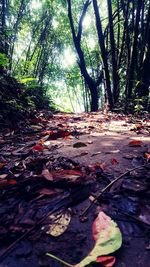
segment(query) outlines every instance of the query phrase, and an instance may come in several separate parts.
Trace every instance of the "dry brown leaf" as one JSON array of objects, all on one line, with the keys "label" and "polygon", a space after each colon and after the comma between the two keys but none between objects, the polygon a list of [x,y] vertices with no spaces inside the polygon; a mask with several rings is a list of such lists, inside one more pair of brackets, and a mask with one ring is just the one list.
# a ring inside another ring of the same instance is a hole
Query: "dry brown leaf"
[{"label": "dry brown leaf", "polygon": [[50,173],[48,169],[44,169],[42,172],[42,176],[47,180],[49,181],[53,181],[53,175]]},{"label": "dry brown leaf", "polygon": [[71,215],[69,211],[64,212],[66,213],[60,214],[53,214],[49,216],[49,218],[52,222],[48,225],[48,229],[46,233],[48,234],[56,237],[61,235],[62,234],[66,231],[71,220]]}]

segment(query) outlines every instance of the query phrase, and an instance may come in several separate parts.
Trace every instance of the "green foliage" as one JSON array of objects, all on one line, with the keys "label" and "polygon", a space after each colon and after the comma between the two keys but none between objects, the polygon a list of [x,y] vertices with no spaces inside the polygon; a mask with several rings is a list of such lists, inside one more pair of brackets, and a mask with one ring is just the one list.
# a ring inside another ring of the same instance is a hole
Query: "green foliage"
[{"label": "green foliage", "polygon": [[[1,69],[5,69],[10,68],[11,75],[28,88],[22,89],[21,96],[23,101],[32,108],[38,108],[47,107],[51,102],[51,98],[55,99],[57,105],[61,107],[61,110],[74,111],[79,111],[88,110],[89,102],[86,83],[79,67],[79,59],[74,46],[67,11],[67,0],[42,0],[44,1],[27,0],[21,1],[17,0],[7,2],[5,13],[5,23],[0,42],[1,49],[0,58],[0,65]],[[138,0],[135,5],[131,1],[112,1],[113,27],[115,42],[115,54],[117,65],[117,70],[119,94],[118,101],[122,100],[124,107],[128,103],[129,111],[134,112],[140,112],[143,108],[147,110],[147,106],[149,95],[146,99],[140,98],[146,93],[140,93],[143,89],[139,89],[139,100],[136,89],[143,83],[148,84],[142,76],[143,70],[143,63],[150,45],[146,39],[146,28],[149,11],[149,1],[145,0],[143,4],[144,9],[141,13],[138,32],[138,40],[135,58],[137,60],[133,75],[130,80],[128,76],[131,60],[135,33],[134,32],[135,28],[132,24],[136,19]],[[81,36],[81,46],[85,61],[87,71],[95,82],[101,71],[105,73],[102,55],[98,40],[93,6],[91,1],[86,13]],[[110,78],[111,88],[113,93],[113,74],[111,40],[109,25],[107,1],[101,0],[98,3],[104,37],[104,42]],[[81,0],[72,1],[72,15],[76,34],[77,34],[80,19],[85,1]],[[105,94],[106,86],[106,78],[104,73],[102,82],[98,88],[99,103],[104,102],[104,94],[107,99],[109,97]],[[127,96],[128,90],[128,84],[132,81],[132,92],[130,100]],[[124,12],[127,8],[129,2],[129,14],[128,14],[125,28],[125,16]],[[72,54],[77,62],[71,61]],[[67,54],[66,55],[66,51],[71,51]],[[131,100],[136,97],[135,101]],[[124,10],[122,4],[124,2]]]},{"label": "green foliage", "polygon": [[5,67],[9,66],[8,65],[8,58],[6,54],[4,53],[0,53],[0,66]]},{"label": "green foliage", "polygon": [[26,79],[26,88],[22,96],[23,100],[24,98],[25,100],[30,107],[37,109],[45,109],[50,107],[50,104],[53,104],[49,96],[48,98],[46,91],[47,93],[47,88],[44,86],[39,84],[36,80],[37,79],[27,78]]},{"label": "green foliage", "polygon": [[148,102],[148,97],[144,96],[145,97],[137,98],[134,100],[134,112],[138,114],[145,110],[146,103]]},{"label": "green foliage", "polygon": [[26,84],[30,82],[36,81],[38,79],[30,77],[25,77],[27,78],[23,78],[19,80],[21,82],[19,83]]}]

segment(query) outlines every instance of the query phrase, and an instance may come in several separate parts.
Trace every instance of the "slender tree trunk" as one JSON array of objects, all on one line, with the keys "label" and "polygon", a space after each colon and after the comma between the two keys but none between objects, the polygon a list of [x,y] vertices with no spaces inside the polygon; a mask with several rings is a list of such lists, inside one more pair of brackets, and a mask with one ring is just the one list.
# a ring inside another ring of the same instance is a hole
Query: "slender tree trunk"
[{"label": "slender tree trunk", "polygon": [[117,32],[117,61],[118,59],[120,46],[120,42],[121,40],[120,35],[121,31],[120,28],[121,30],[120,25],[120,4],[119,0],[117,0],[117,7],[118,13],[117,11],[118,15],[118,24],[117,29],[118,27]]},{"label": "slender tree trunk", "polygon": [[138,96],[139,98],[143,98],[143,103],[144,109],[148,110],[149,112],[150,110],[148,108],[148,102],[150,83],[149,67],[150,61],[150,45],[147,50],[146,56],[143,64],[143,67],[141,80],[136,89],[138,92]]},{"label": "slender tree trunk", "polygon": [[6,1],[4,0],[2,0],[1,7],[1,28],[2,34],[4,34],[6,29],[5,30],[6,24]]},{"label": "slender tree trunk", "polygon": [[140,17],[140,13],[142,4],[142,0],[138,0],[137,4],[136,17],[135,25],[134,30],[134,38],[132,50],[132,54],[131,59],[129,72],[128,77],[127,95],[127,99],[131,99],[132,93],[133,93],[133,89],[135,77],[135,67],[137,63],[137,56],[138,52],[137,49],[138,39],[139,29]]},{"label": "slender tree trunk", "polygon": [[6,23],[6,19],[8,11],[8,4],[6,0],[2,0],[1,4],[0,8],[1,6],[0,15],[1,19],[0,32],[2,36],[1,37],[3,41],[1,44],[0,50],[1,52],[6,54],[8,57],[8,38],[6,32],[7,28]]},{"label": "slender tree trunk", "polygon": [[121,67],[122,58],[124,54],[125,49],[125,45],[127,46],[128,62],[130,61],[130,51],[129,42],[129,38],[125,37],[128,36],[129,36],[128,31],[127,19],[128,17],[128,6],[130,5],[128,5],[126,10],[125,11],[125,6],[123,5],[124,20],[123,33],[122,38],[122,42],[120,42],[119,49],[120,47],[119,51],[120,49],[118,57],[118,69],[122,68]]},{"label": "slender tree trunk", "polygon": [[150,0],[148,2],[148,4],[149,6],[147,15],[145,24],[144,22],[145,18],[144,17],[144,5],[142,5],[142,22],[141,26],[142,28],[141,32],[143,33],[141,36],[141,47],[140,52],[139,67],[139,71],[138,76],[141,77],[141,73],[142,73],[141,71],[143,64],[145,53],[146,47],[147,49],[146,45],[148,42],[149,35],[150,19]]},{"label": "slender tree trunk", "polygon": [[[131,43],[129,29],[128,21],[129,17],[129,7],[130,1],[128,0],[126,6],[124,0],[121,0],[121,5],[123,13],[124,19],[124,30],[123,34],[122,43],[121,49],[118,62],[118,67],[120,70],[122,58],[124,50],[127,51],[127,55],[126,72],[126,77],[128,77],[129,70],[130,66],[131,50]],[[125,95],[127,95],[127,90],[128,82],[128,78],[126,78],[127,80],[125,83]]]},{"label": "slender tree trunk", "polygon": [[113,85],[113,94],[114,102],[115,104],[118,100],[119,96],[119,78],[117,72],[117,59],[116,48],[114,34],[113,20],[112,13],[112,8],[111,1],[109,0],[107,0],[108,12],[109,26],[110,42],[111,49],[112,65],[112,69]]},{"label": "slender tree trunk", "polygon": [[83,9],[82,14],[80,18],[78,29],[78,33],[76,34],[75,30],[74,25],[72,14],[71,5],[71,0],[67,0],[68,4],[68,15],[70,23],[71,30],[74,44],[80,61],[79,64],[81,74],[84,78],[85,82],[85,84],[87,84],[89,88],[91,97],[91,111],[97,111],[98,109],[98,87],[101,81],[102,81],[101,77],[98,78],[96,82],[90,75],[89,75],[87,70],[86,65],[85,59],[83,51],[81,47],[82,26],[82,23],[88,7],[90,3],[90,1],[88,0],[85,2]]},{"label": "slender tree trunk", "polygon": [[147,49],[146,48],[145,58],[142,65],[141,70],[141,79],[137,86],[136,91],[137,92],[139,97],[144,97],[143,100],[143,104],[145,109],[148,109],[148,102],[150,82],[150,73],[149,69],[150,67],[150,5],[149,8],[147,19],[146,30],[145,42]]},{"label": "slender tree trunk", "polygon": [[14,51],[15,43],[17,37],[19,25],[24,13],[25,8],[27,3],[26,4],[25,0],[21,0],[21,1],[17,17],[17,19],[14,25],[13,33],[13,37],[11,39],[11,45],[9,53],[10,60],[9,63],[9,69],[11,72],[12,68],[12,64],[13,56]]},{"label": "slender tree trunk", "polygon": [[112,109],[114,104],[113,103],[113,98],[111,90],[111,86],[109,70],[108,65],[107,59],[107,55],[104,42],[104,38],[102,28],[101,20],[99,11],[98,7],[97,0],[93,0],[93,5],[95,14],[96,24],[97,31],[99,43],[101,51],[102,57],[104,68],[106,83],[106,87],[108,96],[108,100],[110,107],[110,109]]}]

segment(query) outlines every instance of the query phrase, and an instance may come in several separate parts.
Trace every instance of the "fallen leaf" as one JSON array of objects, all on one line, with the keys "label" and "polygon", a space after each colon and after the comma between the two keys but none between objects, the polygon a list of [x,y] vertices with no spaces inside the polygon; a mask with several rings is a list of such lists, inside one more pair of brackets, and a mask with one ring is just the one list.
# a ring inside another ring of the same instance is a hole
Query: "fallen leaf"
[{"label": "fallen leaf", "polygon": [[104,171],[105,171],[107,166],[105,162],[104,162],[100,164],[100,168]]},{"label": "fallen leaf", "polygon": [[46,233],[55,237],[57,237],[61,235],[66,231],[71,220],[71,215],[69,211],[64,212],[66,213],[60,214],[53,214],[48,217],[51,221],[51,222],[48,226],[48,231],[47,229]]},{"label": "fallen leaf", "polygon": [[87,145],[85,143],[81,142],[78,142],[72,145],[74,146],[72,147],[77,148],[86,147]]},{"label": "fallen leaf", "polygon": [[8,185],[7,180],[0,180],[0,188],[2,188]]},{"label": "fallen leaf", "polygon": [[57,181],[65,179],[68,180],[75,181],[79,178],[83,176],[83,173],[81,171],[75,170],[60,170],[58,171],[53,171],[52,174],[54,178],[54,180],[58,180]]},{"label": "fallen leaf", "polygon": [[150,161],[150,153],[145,153],[144,156],[144,158],[148,161]]},{"label": "fallen leaf", "polygon": [[135,124],[134,129],[135,130],[137,130],[144,129],[144,125],[140,124]]},{"label": "fallen leaf", "polygon": [[129,142],[129,146],[134,147],[138,147],[142,146],[143,142],[139,140],[133,140]]},{"label": "fallen leaf", "polygon": [[147,205],[143,205],[141,208],[141,210],[138,216],[138,217],[140,220],[141,221],[145,223],[150,226],[150,207],[147,203]]},{"label": "fallen leaf", "polygon": [[53,181],[53,175],[50,173],[48,169],[44,169],[42,172],[42,176],[47,180],[49,181]]},{"label": "fallen leaf", "polygon": [[119,163],[119,161],[117,159],[113,158],[111,160],[111,164],[114,165],[120,164]]},{"label": "fallen leaf", "polygon": [[93,249],[86,258],[85,258],[78,264],[73,267],[84,267],[87,265],[97,261],[97,259],[101,256],[107,255],[111,253],[112,253],[120,248],[122,243],[122,236],[120,230],[115,222],[108,216],[103,212],[100,212],[97,217],[93,224],[92,230],[93,234],[93,237],[95,241],[95,245]]},{"label": "fallen leaf", "polygon": [[54,195],[57,193],[57,190],[53,189],[55,190],[44,188],[41,189],[37,192],[41,195],[53,196]]},{"label": "fallen leaf", "polygon": [[89,134],[94,137],[98,137],[101,136],[101,133],[97,132],[92,132],[94,133]]},{"label": "fallen leaf", "polygon": [[6,178],[8,175],[9,174],[1,174],[0,176],[0,180],[1,178],[2,180]]},{"label": "fallen leaf", "polygon": [[66,130],[60,129],[56,131],[51,131],[50,135],[50,139],[55,140],[59,138],[65,138],[71,134],[71,133]]},{"label": "fallen leaf", "polygon": [[51,130],[46,130],[48,131],[44,131],[43,134],[44,135],[48,135],[48,136],[53,134],[53,131]]},{"label": "fallen leaf", "polygon": [[93,141],[90,140],[89,139],[88,144],[93,144]]},{"label": "fallen leaf", "polygon": [[97,258],[96,262],[101,264],[102,266],[107,267],[111,267],[115,264],[116,260],[117,259],[113,256],[101,256]]},{"label": "fallen leaf", "polygon": [[44,144],[44,146],[48,146],[52,145],[52,141],[46,141],[42,144]]},{"label": "fallen leaf", "polygon": [[135,157],[137,156],[134,154],[128,153],[127,155],[126,153],[123,157],[123,158],[131,160]]},{"label": "fallen leaf", "polygon": [[7,182],[9,186],[10,185],[16,185],[17,183],[18,182],[14,179],[12,179]]},{"label": "fallen leaf", "polygon": [[43,150],[43,146],[39,145],[36,145],[32,147],[32,150],[37,151],[42,151]]},{"label": "fallen leaf", "polygon": [[42,126],[38,125],[31,125],[30,127],[33,129],[37,130],[41,130],[42,128]]},{"label": "fallen leaf", "polygon": [[75,157],[73,158],[80,157],[84,156],[88,154],[88,152],[82,152],[81,154],[74,156]]},{"label": "fallen leaf", "polygon": [[5,163],[0,163],[0,169],[2,169],[5,165]]}]

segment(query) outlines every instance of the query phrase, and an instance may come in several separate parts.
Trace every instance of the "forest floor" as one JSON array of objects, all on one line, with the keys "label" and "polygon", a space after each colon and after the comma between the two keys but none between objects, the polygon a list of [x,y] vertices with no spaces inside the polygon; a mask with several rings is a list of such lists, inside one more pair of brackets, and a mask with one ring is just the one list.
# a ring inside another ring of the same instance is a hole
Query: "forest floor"
[{"label": "forest floor", "polygon": [[[121,248],[116,252],[111,254],[117,259],[114,267],[150,267],[150,205],[149,201],[150,193],[149,181],[150,177],[150,118],[146,117],[136,117],[129,115],[96,112],[98,113],[77,114],[57,113],[53,115],[49,112],[40,112],[34,118],[30,118],[25,122],[21,122],[17,128],[6,128],[0,131],[0,261],[0,267],[22,267],[39,266],[60,267],[65,265],[45,255],[49,252],[71,264],[77,264],[88,254],[94,245],[92,234],[92,223],[99,212],[103,211],[119,225],[123,240]],[[108,266],[99,264],[94,266]],[[85,209],[90,205],[89,211]]]}]

